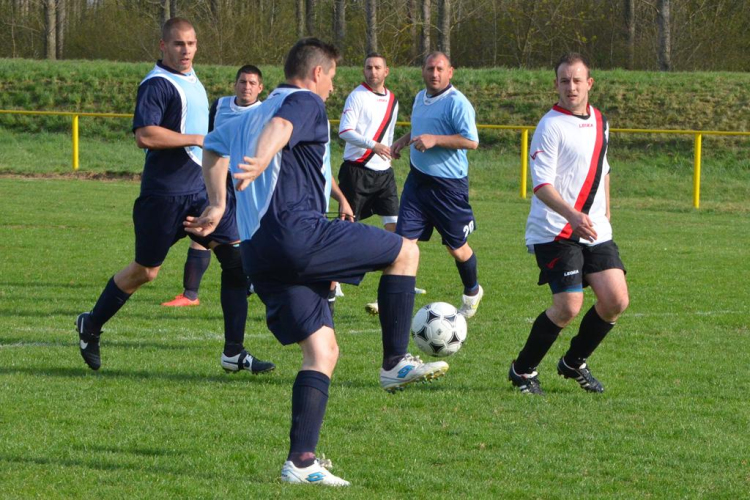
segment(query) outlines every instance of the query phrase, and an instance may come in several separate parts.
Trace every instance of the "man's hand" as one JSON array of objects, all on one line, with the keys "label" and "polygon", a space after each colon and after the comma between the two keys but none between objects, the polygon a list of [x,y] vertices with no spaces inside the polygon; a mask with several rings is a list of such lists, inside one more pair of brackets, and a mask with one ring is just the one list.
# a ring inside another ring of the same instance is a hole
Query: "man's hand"
[{"label": "man's hand", "polygon": [[410,134],[407,133],[399,139],[392,144],[391,149],[391,157],[395,159],[400,159],[400,151],[409,144]]},{"label": "man's hand", "polygon": [[437,143],[436,137],[432,134],[423,134],[413,138],[410,142],[410,144],[414,145],[417,151],[423,152],[434,147]]},{"label": "man's hand", "polygon": [[339,218],[346,221],[355,222],[355,217],[352,209],[350,205],[347,200],[344,198],[339,200]]},{"label": "man's hand", "polygon": [[187,216],[183,224],[186,232],[203,237],[207,236],[214,232],[224,213],[224,207],[217,207],[209,205],[199,217]]},{"label": "man's hand", "polygon": [[592,222],[588,215],[581,212],[575,212],[569,220],[573,234],[578,237],[592,242],[596,241],[597,235]]},{"label": "man's hand", "polygon": [[389,160],[391,157],[391,149],[385,145],[380,143],[376,143],[374,147],[373,145],[372,151],[379,156],[382,160]]},{"label": "man's hand", "polygon": [[236,189],[241,192],[265,170],[265,166],[262,166],[258,158],[252,158],[245,156],[243,159],[244,163],[239,163],[238,166],[243,172],[233,174],[233,178],[239,180],[236,184]]}]

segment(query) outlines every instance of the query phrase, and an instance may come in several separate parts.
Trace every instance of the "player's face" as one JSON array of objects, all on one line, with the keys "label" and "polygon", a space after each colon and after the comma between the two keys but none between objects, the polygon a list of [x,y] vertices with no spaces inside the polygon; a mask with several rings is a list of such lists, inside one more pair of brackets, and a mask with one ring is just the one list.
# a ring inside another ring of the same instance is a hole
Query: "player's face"
[{"label": "player's face", "polygon": [[195,32],[192,28],[188,29],[179,29],[175,28],[171,30],[169,40],[160,40],[160,49],[163,54],[163,64],[182,73],[189,72],[192,68],[192,64],[197,48],[197,40]]},{"label": "player's face", "polygon": [[364,74],[365,81],[370,88],[378,92],[382,92],[385,80],[389,73],[389,69],[386,65],[384,59],[379,57],[374,57],[366,59],[363,72]]},{"label": "player's face", "polygon": [[334,89],[333,80],[336,73],[336,64],[334,61],[327,73],[321,65],[316,68],[316,82],[315,93],[325,101],[326,101]]},{"label": "player's face", "polygon": [[446,58],[442,55],[438,55],[427,60],[422,70],[422,75],[429,95],[434,95],[447,88],[453,75],[453,69]]},{"label": "player's face", "polygon": [[263,85],[260,81],[259,76],[255,74],[241,73],[235,84],[234,88],[236,97],[236,103],[241,106],[247,106],[257,101],[259,95],[263,89]]},{"label": "player's face", "polygon": [[555,87],[559,95],[559,105],[575,114],[587,114],[588,98],[589,91],[592,87],[594,80],[590,78],[588,69],[582,62],[578,61],[571,64],[564,63],[558,68],[557,75],[555,82]]}]

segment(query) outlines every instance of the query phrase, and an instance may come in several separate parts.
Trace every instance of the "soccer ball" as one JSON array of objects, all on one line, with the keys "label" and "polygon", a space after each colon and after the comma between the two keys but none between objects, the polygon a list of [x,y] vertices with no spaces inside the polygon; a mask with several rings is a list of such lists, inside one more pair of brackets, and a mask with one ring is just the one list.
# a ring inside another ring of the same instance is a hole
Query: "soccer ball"
[{"label": "soccer ball", "polygon": [[453,355],[461,348],[467,337],[467,327],[465,318],[457,310],[453,305],[443,302],[435,302],[424,306],[418,310],[412,321],[411,330],[415,342],[422,351],[431,356],[442,357]]}]

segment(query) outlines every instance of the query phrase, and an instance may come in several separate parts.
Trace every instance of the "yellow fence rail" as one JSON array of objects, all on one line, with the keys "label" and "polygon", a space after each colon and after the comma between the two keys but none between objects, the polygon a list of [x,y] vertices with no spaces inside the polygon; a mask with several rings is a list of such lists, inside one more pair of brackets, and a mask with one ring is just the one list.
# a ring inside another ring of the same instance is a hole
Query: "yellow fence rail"
[{"label": "yellow fence rail", "polygon": [[[640,129],[612,128],[609,132],[620,133],[692,135],[694,144],[693,193],[693,205],[697,210],[700,206],[702,136],[750,136],[750,132],[734,131],[711,131],[660,129]],[[72,117],[72,167],[75,172],[79,169],[79,117],[126,118],[133,118],[133,114],[74,112],[39,111],[9,110],[0,110],[0,114],[37,115],[45,115],[68,116]],[[477,128],[488,130],[507,130],[520,131],[521,135],[520,154],[521,165],[520,172],[520,195],[524,200],[527,196],[529,131],[534,130],[535,126],[500,125],[478,124]],[[400,126],[411,126],[410,122],[396,122]],[[335,125],[339,120],[330,120]]]}]

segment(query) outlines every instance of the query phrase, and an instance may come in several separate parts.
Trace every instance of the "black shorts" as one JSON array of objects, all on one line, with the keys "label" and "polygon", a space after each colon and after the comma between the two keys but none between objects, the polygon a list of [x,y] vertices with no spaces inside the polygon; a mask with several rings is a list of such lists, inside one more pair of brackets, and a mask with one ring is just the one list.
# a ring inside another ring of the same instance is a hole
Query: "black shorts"
[{"label": "black shorts", "polygon": [[561,240],[548,243],[534,245],[534,251],[540,271],[538,285],[549,284],[552,294],[581,291],[587,286],[586,275],[610,269],[620,269],[626,272],[624,265],[620,258],[618,247],[613,240],[591,246],[568,240]]},{"label": "black shorts", "polygon": [[146,267],[156,267],[161,265],[165,259],[171,246],[186,236],[206,247],[213,241],[222,245],[240,241],[236,221],[234,196],[228,195],[225,213],[215,231],[207,237],[203,238],[185,232],[183,224],[187,216],[199,216],[208,204],[206,191],[194,194],[175,196],[141,195],[134,201],[133,218],[135,233],[135,262]]},{"label": "black shorts", "polygon": [[385,217],[397,217],[399,209],[399,199],[393,170],[392,168],[382,171],[375,171],[353,162],[345,161],[340,167],[338,179],[339,186],[350,205],[357,221],[366,219],[373,215],[377,215]]}]

